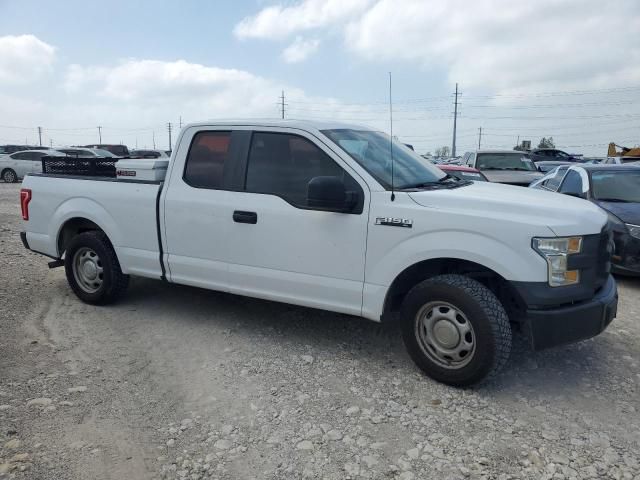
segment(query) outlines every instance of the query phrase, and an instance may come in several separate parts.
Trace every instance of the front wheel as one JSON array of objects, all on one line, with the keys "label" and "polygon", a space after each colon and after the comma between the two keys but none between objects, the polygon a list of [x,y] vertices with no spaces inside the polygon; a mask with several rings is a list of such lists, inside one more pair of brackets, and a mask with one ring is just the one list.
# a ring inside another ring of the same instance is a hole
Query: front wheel
[{"label": "front wheel", "polygon": [[2,174],[2,178],[5,183],[13,183],[17,182],[18,178],[16,172],[11,169],[6,169]]},{"label": "front wheel", "polygon": [[103,232],[95,231],[88,231],[75,236],[70,242],[65,254],[65,270],[68,282],[75,294],[84,302],[97,305],[101,305],[115,302],[128,288],[129,277],[122,273],[116,254],[108,238]]},{"label": "front wheel", "polygon": [[459,387],[470,386],[496,374],[505,365],[511,350],[511,329],[507,315],[501,303],[490,290],[479,282],[463,275],[448,274],[434,277],[418,284],[407,295],[402,305],[402,332],[405,345],[414,362],[430,377],[440,382]]}]

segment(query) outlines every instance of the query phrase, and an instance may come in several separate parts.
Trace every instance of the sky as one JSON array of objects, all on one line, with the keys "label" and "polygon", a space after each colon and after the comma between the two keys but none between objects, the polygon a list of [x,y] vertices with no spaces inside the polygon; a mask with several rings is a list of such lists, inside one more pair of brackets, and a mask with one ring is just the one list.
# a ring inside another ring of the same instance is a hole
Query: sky
[{"label": "sky", "polygon": [[529,139],[535,146],[542,136],[553,136],[557,147],[591,156],[605,156],[608,142],[631,146],[640,144],[640,0],[294,0],[180,1],[76,1],[0,0],[0,143],[38,143],[38,127],[42,127],[42,143],[48,145],[78,145],[97,142],[100,125],[103,143],[124,143],[131,147],[168,147],[168,122],[177,130],[181,122],[249,117],[274,118],[281,116],[280,96],[284,90],[285,118],[331,119],[367,125],[390,132],[389,71],[392,79],[393,134],[422,154],[452,144],[454,90],[457,82],[461,93],[458,119],[457,154],[477,148],[479,139],[483,148],[512,148],[518,140]]}]

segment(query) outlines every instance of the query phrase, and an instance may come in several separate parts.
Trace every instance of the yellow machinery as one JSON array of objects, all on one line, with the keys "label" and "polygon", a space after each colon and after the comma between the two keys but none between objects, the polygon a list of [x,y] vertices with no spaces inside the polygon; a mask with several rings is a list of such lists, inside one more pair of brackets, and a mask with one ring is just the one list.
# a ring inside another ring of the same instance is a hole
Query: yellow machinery
[{"label": "yellow machinery", "polygon": [[[624,147],[611,142],[609,144],[607,156],[610,157],[624,157],[628,158],[629,157],[636,158],[640,159],[640,147],[636,147],[632,148]],[[621,149],[619,152],[616,147]]]}]

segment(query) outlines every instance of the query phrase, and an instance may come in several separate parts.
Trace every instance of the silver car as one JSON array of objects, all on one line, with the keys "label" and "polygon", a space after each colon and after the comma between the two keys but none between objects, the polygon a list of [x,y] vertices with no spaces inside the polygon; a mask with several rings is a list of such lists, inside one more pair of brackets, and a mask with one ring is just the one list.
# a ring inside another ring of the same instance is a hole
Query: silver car
[{"label": "silver car", "polygon": [[54,150],[26,150],[0,156],[0,177],[6,183],[11,183],[16,182],[24,177],[27,173],[38,173],[42,172],[42,164],[41,160],[43,156],[51,155],[52,156],[65,156],[64,153]]}]

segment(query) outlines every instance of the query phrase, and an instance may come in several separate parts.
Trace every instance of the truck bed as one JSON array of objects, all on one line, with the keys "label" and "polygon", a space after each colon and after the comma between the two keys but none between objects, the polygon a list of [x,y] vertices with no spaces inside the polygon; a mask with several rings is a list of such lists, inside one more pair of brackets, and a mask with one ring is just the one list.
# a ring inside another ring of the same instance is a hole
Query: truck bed
[{"label": "truck bed", "polygon": [[25,176],[22,187],[32,190],[32,198],[29,204],[30,215],[26,237],[31,249],[54,258],[60,258],[62,254],[58,246],[59,234],[66,223],[78,218],[84,218],[96,224],[108,235],[120,260],[123,273],[161,278],[160,251],[158,217],[158,206],[161,182],[133,180],[124,181],[109,177],[98,177],[51,174],[32,174]]}]

